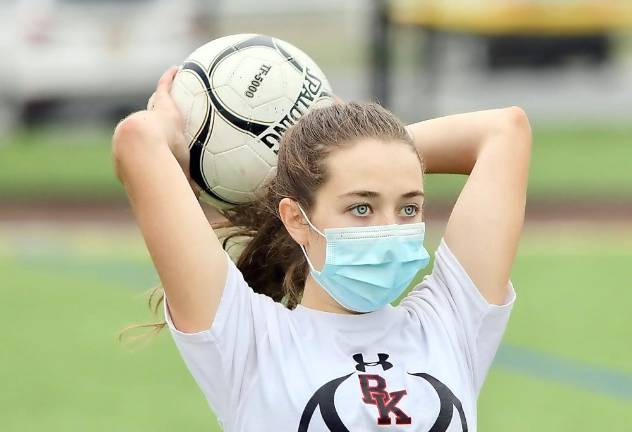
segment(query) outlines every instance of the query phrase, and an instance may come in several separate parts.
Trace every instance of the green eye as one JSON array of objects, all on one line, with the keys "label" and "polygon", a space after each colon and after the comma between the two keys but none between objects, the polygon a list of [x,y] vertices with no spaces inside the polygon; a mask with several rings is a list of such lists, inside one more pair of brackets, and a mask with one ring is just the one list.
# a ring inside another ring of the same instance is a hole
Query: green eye
[{"label": "green eye", "polygon": [[407,216],[409,217],[414,216],[417,214],[418,209],[416,205],[408,205],[402,208],[402,215]]},{"label": "green eye", "polygon": [[369,206],[366,204],[361,204],[356,206],[351,209],[352,213],[358,216],[364,216],[368,214],[369,212]]}]

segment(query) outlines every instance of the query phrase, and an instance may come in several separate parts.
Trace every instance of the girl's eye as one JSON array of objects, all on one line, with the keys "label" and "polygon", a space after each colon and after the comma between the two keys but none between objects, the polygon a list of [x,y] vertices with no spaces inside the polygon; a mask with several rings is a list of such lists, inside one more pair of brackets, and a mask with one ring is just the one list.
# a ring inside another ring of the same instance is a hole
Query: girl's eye
[{"label": "girl's eye", "polygon": [[364,216],[368,214],[370,209],[369,205],[365,204],[361,204],[355,206],[351,209],[352,213],[357,216]]},{"label": "girl's eye", "polygon": [[417,214],[418,208],[416,205],[408,205],[402,208],[402,215],[405,216],[409,217],[414,216]]}]

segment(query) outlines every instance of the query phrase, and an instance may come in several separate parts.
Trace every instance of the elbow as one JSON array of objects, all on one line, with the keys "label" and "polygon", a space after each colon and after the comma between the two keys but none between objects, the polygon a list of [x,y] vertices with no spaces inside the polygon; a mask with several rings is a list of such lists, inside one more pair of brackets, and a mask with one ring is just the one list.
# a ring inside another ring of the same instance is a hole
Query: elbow
[{"label": "elbow", "polygon": [[505,134],[509,135],[512,142],[517,143],[523,143],[526,147],[531,147],[532,141],[532,131],[529,119],[524,109],[518,106],[512,106],[504,109],[504,111],[506,116],[502,123],[503,127],[502,128]]},{"label": "elbow", "polygon": [[143,119],[139,117],[142,113],[138,112],[130,115],[119,122],[115,128],[112,138],[112,148],[111,146],[112,161],[116,176],[121,183],[124,183],[124,173],[125,163],[133,149],[137,144],[143,142],[143,131],[142,133]]},{"label": "elbow", "polygon": [[513,124],[530,129],[529,120],[526,111],[522,107],[516,106],[512,106],[507,109],[508,115],[510,119]]},{"label": "elbow", "polygon": [[124,183],[123,166],[124,168],[124,150],[128,147],[125,142],[129,141],[135,127],[134,123],[130,115],[119,122],[115,128],[112,138],[112,145],[111,149],[112,161],[116,177],[122,183]]},{"label": "elbow", "polygon": [[531,136],[531,127],[529,119],[525,110],[518,106],[512,106],[506,109],[508,119],[507,122],[510,128],[521,133],[526,135]]},{"label": "elbow", "polygon": [[138,117],[138,113],[133,113],[119,122],[115,128],[112,138],[112,151],[114,156],[119,156],[126,147],[128,147],[127,143],[133,140],[135,136],[138,136],[141,122]]}]

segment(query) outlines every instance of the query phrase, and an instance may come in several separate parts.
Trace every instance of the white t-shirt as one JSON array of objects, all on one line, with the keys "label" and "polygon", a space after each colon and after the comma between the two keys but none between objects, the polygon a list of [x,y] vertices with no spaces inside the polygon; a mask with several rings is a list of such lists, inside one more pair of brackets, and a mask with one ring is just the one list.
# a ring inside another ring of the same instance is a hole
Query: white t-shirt
[{"label": "white t-shirt", "polygon": [[208,330],[191,333],[177,331],[170,317],[166,297],[164,303],[164,315],[179,352],[225,431],[391,431],[476,431],[477,418],[476,407],[477,397],[503,335],[515,298],[513,284],[509,279],[507,300],[503,306],[488,304],[442,237],[435,255],[434,269],[396,306],[388,305],[376,311],[358,315],[347,315],[314,310],[300,305],[292,311],[265,295],[255,293],[244,280],[241,273],[230,258],[226,283],[213,323]]}]

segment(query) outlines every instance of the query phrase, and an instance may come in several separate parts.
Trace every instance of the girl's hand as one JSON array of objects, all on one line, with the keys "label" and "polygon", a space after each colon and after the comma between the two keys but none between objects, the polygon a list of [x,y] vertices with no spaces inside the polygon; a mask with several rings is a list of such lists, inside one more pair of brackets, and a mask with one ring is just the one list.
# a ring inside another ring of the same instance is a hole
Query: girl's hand
[{"label": "girl's hand", "polygon": [[147,104],[146,117],[150,126],[156,131],[160,131],[166,140],[170,149],[184,172],[196,196],[199,196],[201,190],[197,184],[191,179],[189,169],[190,157],[190,153],[187,142],[184,135],[184,124],[182,116],[179,110],[170,94],[171,85],[178,70],[178,66],[172,66],[163,73],[158,82],[156,89],[149,99]]}]

